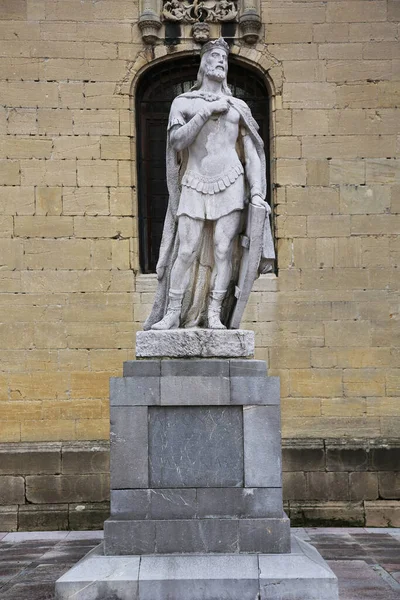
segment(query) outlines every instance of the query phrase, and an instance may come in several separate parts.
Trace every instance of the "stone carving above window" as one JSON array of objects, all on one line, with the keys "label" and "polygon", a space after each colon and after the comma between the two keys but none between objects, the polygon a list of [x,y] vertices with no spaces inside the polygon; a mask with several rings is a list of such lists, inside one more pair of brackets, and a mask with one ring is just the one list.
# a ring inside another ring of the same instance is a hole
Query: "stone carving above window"
[{"label": "stone carving above window", "polygon": [[237,0],[189,0],[185,1],[181,0],[164,0],[162,14],[163,19],[167,21],[188,23],[203,22],[226,22],[237,21],[238,13]]},{"label": "stone carving above window", "polygon": [[162,43],[165,33],[165,28],[175,23],[177,27],[175,38],[188,34],[188,29],[191,29],[191,34],[195,42],[202,44],[208,41],[212,36],[214,40],[224,34],[222,30],[224,24],[233,23],[239,23],[235,29],[234,38],[248,44],[255,44],[261,38],[261,0],[139,0],[140,8],[140,13],[138,25],[144,42],[151,45]]}]

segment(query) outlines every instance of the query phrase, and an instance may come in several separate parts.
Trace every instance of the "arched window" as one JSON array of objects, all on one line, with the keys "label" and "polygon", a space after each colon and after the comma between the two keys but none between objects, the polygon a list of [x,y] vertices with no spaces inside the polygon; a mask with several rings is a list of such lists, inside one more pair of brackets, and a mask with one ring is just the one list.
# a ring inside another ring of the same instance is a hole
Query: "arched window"
[{"label": "arched window", "polygon": [[[159,64],[147,70],[138,82],[136,98],[137,132],[137,155],[139,214],[139,241],[140,265],[142,273],[154,273],[158,257],[164,219],[168,201],[168,193],[166,183],[165,154],[168,116],[172,101],[178,95],[189,90],[195,83],[200,60],[198,56],[187,56]],[[269,168],[269,101],[267,88],[259,75],[248,67],[244,67],[231,56],[229,62],[228,83],[233,95],[245,101],[249,106],[260,128],[259,132],[264,141],[268,170]],[[271,180],[267,172],[267,181]]]}]

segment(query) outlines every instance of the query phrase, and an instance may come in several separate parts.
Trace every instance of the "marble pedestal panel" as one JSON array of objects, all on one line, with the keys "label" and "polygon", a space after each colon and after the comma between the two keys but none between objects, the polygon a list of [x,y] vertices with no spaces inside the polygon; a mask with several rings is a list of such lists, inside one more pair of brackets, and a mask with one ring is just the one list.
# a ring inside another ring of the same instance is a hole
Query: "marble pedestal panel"
[{"label": "marble pedestal panel", "polygon": [[111,379],[110,388],[111,420],[111,517],[105,523],[105,555],[121,555],[191,553],[236,553],[253,552],[280,553],[289,551],[290,525],[282,504],[279,379],[267,376],[265,362],[247,359],[152,359],[124,363],[124,377]]},{"label": "marble pedestal panel", "polygon": [[287,554],[223,554],[183,555],[105,556],[101,545],[90,553],[56,582],[56,600],[104,600],[110,598],[117,600],[255,600],[339,600],[337,578],[317,551],[307,543],[292,535],[291,542],[291,552]]}]

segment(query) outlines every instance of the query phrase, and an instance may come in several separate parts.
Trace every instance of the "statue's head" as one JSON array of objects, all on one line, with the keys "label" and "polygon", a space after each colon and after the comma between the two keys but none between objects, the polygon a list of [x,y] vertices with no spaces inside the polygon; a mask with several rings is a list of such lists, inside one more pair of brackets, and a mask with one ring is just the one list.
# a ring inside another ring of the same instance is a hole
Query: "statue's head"
[{"label": "statue's head", "polygon": [[201,54],[201,61],[197,77],[197,81],[193,89],[200,89],[202,85],[204,77],[206,76],[211,79],[222,82],[222,89],[225,94],[232,95],[227,85],[228,58],[229,52],[229,46],[222,37],[218,39],[207,43],[202,47]]}]

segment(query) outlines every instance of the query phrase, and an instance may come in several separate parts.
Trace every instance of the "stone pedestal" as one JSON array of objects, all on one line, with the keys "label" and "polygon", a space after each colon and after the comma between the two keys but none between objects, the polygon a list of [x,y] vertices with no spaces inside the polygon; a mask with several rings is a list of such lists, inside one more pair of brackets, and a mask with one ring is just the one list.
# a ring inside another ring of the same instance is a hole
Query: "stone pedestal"
[{"label": "stone pedestal", "polygon": [[[242,600],[256,597],[281,600],[334,600],[338,599],[336,578],[315,550],[295,540],[290,541],[290,523],[283,511],[282,499],[279,378],[267,376],[266,362],[242,357],[254,355],[254,339],[249,332],[229,331],[176,330],[171,332],[139,332],[138,337],[138,354],[145,358],[124,363],[123,377],[110,379],[111,437],[111,515],[104,526],[104,546],[57,582],[57,599],[96,600],[112,593],[114,599],[173,600]],[[202,358],[170,358],[183,353]],[[167,348],[170,357],[160,357]],[[214,354],[225,358],[203,358]]]},{"label": "stone pedestal", "polygon": [[278,377],[266,377],[266,364],[262,360],[220,359],[168,359],[131,361],[124,364],[124,377],[112,379],[110,388],[111,432],[111,518],[105,522],[105,551],[106,555],[176,553],[222,553],[255,552],[281,553],[289,550],[289,521],[283,512],[282,501],[279,384]]}]

